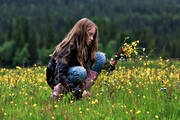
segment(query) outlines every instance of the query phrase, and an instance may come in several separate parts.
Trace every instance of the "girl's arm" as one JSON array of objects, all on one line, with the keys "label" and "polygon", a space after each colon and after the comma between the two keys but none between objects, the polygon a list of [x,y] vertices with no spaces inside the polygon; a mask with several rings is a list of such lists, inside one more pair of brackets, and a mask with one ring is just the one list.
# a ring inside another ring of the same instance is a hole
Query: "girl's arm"
[{"label": "girl's arm", "polygon": [[[68,64],[64,64],[62,61],[62,57],[63,59],[64,55],[66,55],[68,51],[66,49],[64,52],[60,54],[60,56],[58,60],[58,62],[56,66],[56,70],[58,77],[57,75],[58,80],[64,87],[68,88],[72,88],[74,86],[72,82],[68,79],[67,75],[69,66],[70,56],[72,54],[69,54],[69,55],[65,57],[65,59],[67,63]],[[72,48],[71,51],[72,53]]]},{"label": "girl's arm", "polygon": [[[70,82],[67,77],[68,68],[68,64],[63,64],[62,62],[62,58],[60,57],[56,66],[57,74],[58,81],[65,87],[68,88],[72,88],[73,87],[73,83]],[[67,56],[66,60],[68,63],[69,60]]]}]

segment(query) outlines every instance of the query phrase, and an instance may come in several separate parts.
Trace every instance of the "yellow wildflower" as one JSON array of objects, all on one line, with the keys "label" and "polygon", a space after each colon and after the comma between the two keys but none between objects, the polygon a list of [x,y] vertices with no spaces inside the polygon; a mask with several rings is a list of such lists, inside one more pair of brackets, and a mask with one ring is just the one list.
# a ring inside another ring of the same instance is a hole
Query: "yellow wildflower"
[{"label": "yellow wildflower", "polygon": [[155,115],[155,118],[158,119],[160,117],[157,115]]},{"label": "yellow wildflower", "polygon": [[16,69],[21,69],[21,67],[20,66],[16,66]]},{"label": "yellow wildflower", "polygon": [[135,113],[138,114],[142,112],[139,110]]},{"label": "yellow wildflower", "polygon": [[36,107],[37,105],[38,104],[33,104],[33,107]]},{"label": "yellow wildflower", "polygon": [[53,107],[57,108],[60,106],[56,105]]},{"label": "yellow wildflower", "polygon": [[144,53],[145,49],[145,48],[142,49]]}]

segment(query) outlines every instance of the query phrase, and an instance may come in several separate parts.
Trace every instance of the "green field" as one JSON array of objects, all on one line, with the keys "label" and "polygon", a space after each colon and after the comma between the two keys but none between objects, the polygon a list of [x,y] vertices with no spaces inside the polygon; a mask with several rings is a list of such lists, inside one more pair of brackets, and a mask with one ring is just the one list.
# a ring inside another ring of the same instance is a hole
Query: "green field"
[{"label": "green field", "polygon": [[10,69],[0,68],[0,119],[5,120],[49,120],[54,119],[59,120],[63,119],[70,120],[109,120],[156,120],[180,120],[180,61],[163,60],[161,59],[154,61],[150,60],[138,62],[134,61],[124,62],[120,62],[114,71],[108,74],[106,71],[102,71],[93,87],[91,89],[92,96],[88,98],[83,98],[80,100],[74,100],[70,93],[63,97],[63,101],[56,102],[50,100],[51,88],[47,85],[45,75],[46,67],[35,66],[31,68],[22,68],[17,66],[16,69]]}]

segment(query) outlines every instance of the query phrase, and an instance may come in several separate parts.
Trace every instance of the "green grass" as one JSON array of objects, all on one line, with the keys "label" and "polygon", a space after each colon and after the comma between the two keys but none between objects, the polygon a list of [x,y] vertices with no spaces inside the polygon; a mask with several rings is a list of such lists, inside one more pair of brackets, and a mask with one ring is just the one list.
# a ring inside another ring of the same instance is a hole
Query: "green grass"
[{"label": "green grass", "polygon": [[[81,119],[86,120],[105,120],[153,120],[157,119],[164,120],[176,120],[180,119],[180,97],[179,99],[180,91],[180,78],[179,80],[180,68],[179,69],[180,61],[175,61],[155,60],[157,61],[125,62],[120,62],[116,70],[109,74],[106,73],[106,71],[102,71],[93,87],[91,88],[91,92],[92,96],[89,98],[84,98],[80,100],[74,100],[72,96],[68,94],[63,97],[63,101],[56,102],[50,100],[50,95],[52,91],[50,87],[46,83],[45,73],[46,67],[21,68],[17,67],[16,69],[6,69],[4,68],[0,69],[0,119],[5,120],[49,120],[54,119],[58,120],[62,119],[73,120],[77,120]],[[166,90],[161,90],[161,88],[166,88]]]}]

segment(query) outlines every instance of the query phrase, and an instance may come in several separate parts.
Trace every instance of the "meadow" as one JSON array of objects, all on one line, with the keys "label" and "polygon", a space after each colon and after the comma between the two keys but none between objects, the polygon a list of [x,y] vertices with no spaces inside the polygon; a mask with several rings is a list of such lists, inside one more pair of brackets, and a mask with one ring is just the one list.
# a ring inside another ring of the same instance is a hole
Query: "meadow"
[{"label": "meadow", "polygon": [[143,120],[180,120],[180,61],[176,60],[164,60],[161,58],[157,60],[147,60],[129,61],[119,62],[116,68],[113,72],[109,73],[104,70],[101,73],[91,89],[91,97],[85,97],[79,100],[75,100],[71,94],[64,95],[62,101],[51,101],[50,99],[51,89],[46,82],[46,66],[36,66],[29,68],[22,68],[18,66],[14,69],[0,68],[0,120],[49,120],[53,119],[58,120],[95,120]]}]

